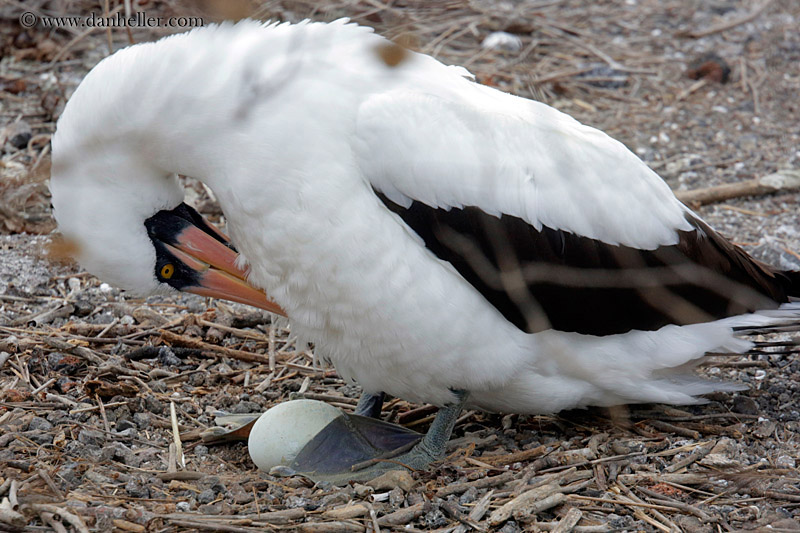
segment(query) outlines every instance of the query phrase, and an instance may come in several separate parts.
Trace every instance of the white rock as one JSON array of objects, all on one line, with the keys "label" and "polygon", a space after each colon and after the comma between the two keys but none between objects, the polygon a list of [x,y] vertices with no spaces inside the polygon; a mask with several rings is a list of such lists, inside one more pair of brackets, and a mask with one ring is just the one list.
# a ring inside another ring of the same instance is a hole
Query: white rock
[{"label": "white rock", "polygon": [[514,52],[519,51],[522,47],[522,40],[517,36],[506,32],[498,31],[497,32],[493,32],[486,37],[481,44],[481,47],[485,49],[500,50]]}]

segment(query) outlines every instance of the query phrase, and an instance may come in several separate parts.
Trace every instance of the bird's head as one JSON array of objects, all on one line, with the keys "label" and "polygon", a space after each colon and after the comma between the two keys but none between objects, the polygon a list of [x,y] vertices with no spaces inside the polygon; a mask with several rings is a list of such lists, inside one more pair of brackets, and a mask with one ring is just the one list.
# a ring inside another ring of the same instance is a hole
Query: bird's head
[{"label": "bird's head", "polygon": [[129,175],[132,169],[124,168],[114,175],[99,175],[92,172],[91,156],[75,161],[62,160],[58,144],[54,139],[54,162],[50,185],[55,216],[61,232],[81,265],[101,279],[139,295],[168,292],[172,289],[244,303],[282,314],[280,307],[268,299],[263,292],[247,282],[247,269],[237,260],[239,255],[227,236],[190,206],[183,202],[183,192],[175,176],[148,173],[146,163],[141,167],[139,175]]},{"label": "bird's head", "polygon": [[63,113],[52,141],[52,165],[50,185],[54,215],[61,233],[70,246],[72,254],[85,269],[105,281],[139,295],[168,292],[173,289],[240,302],[283,314],[280,307],[268,299],[264,292],[247,283],[248,271],[227,236],[208,222],[195,210],[183,202],[184,192],[175,173],[164,170],[170,166],[163,161],[155,161],[148,143],[154,142],[141,133],[144,129],[135,118],[117,117],[101,100],[110,90],[104,85],[97,91],[99,76],[93,71],[76,91]]}]

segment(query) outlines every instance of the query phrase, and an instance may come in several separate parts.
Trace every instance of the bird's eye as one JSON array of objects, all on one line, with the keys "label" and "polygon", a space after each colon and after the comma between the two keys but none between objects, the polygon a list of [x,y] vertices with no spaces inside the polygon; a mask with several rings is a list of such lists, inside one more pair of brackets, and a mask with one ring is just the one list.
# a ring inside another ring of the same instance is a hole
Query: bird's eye
[{"label": "bird's eye", "polygon": [[169,263],[168,263],[161,268],[160,273],[162,278],[166,279],[170,279],[173,275],[175,271],[173,264]]}]

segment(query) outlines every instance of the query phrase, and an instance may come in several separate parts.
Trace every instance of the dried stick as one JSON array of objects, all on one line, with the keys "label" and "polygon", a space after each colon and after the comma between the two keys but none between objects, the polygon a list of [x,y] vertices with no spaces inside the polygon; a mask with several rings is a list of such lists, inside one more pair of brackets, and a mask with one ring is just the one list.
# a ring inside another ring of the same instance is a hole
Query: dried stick
[{"label": "dried stick", "polygon": [[555,533],[571,533],[582,517],[582,512],[580,509],[572,507],[552,531]]},{"label": "dried stick", "polygon": [[176,462],[180,465],[182,469],[185,468],[185,458],[183,453],[182,444],[180,437],[180,431],[174,402],[170,402],[170,414],[171,426],[173,434],[173,440],[175,448],[175,452]]},{"label": "dried stick", "polygon": [[170,344],[214,352],[236,359],[249,362],[255,362],[265,364],[269,363],[268,357],[258,354],[218,346],[185,336],[179,335],[169,331],[161,329],[159,332],[162,338]]},{"label": "dried stick", "polygon": [[800,171],[794,170],[784,170],[779,172],[756,179],[735,183],[697,189],[689,191],[675,191],[675,195],[684,203],[690,205],[702,205],[736,198],[769,194],[784,191],[788,191],[800,188]]},{"label": "dried stick", "polygon": [[53,513],[42,511],[39,515],[43,523],[44,523],[52,528],[54,532],[59,533],[67,533],[67,530],[63,523],[56,519],[55,515]]},{"label": "dried stick", "polygon": [[49,504],[27,504],[25,507],[34,511],[37,513],[46,512],[53,514],[67,522],[80,533],[89,533],[89,529],[80,518],[80,517],[65,510],[64,508]]},{"label": "dried stick", "polygon": [[448,485],[437,490],[436,496],[440,498],[444,498],[452,494],[457,494],[465,492],[471,488],[481,489],[483,488],[502,485],[511,481],[515,478],[514,472],[506,472],[492,477],[486,477],[473,481],[462,483]]}]

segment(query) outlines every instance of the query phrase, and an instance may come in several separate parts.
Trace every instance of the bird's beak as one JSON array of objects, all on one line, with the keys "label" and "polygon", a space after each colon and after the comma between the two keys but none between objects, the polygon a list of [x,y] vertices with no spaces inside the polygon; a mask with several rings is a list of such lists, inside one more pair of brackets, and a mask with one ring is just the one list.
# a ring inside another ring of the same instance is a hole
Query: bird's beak
[{"label": "bird's beak", "polygon": [[[237,266],[236,261],[238,254],[229,244],[230,240],[225,234],[209,223],[206,231],[190,224],[175,235],[173,244],[165,244],[168,250],[184,263],[189,268],[195,271],[197,283],[181,289],[185,291],[203,296],[224,299],[257,307],[283,316],[287,315],[280,306],[268,299],[264,291],[252,286],[247,280],[248,271]],[[214,232],[217,238],[206,232],[209,230]]]},{"label": "bird's beak", "polygon": [[257,307],[285,316],[283,309],[267,297],[264,291],[251,285],[247,280],[249,271],[236,263],[239,255],[228,237],[187,204],[182,203],[173,209],[160,211],[145,221],[147,232],[155,247],[157,256],[156,275],[160,281],[182,291],[209,297],[224,299]]}]

